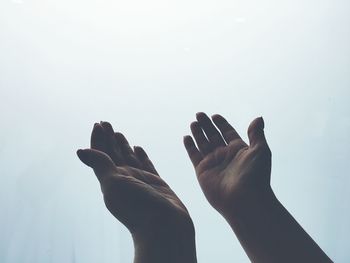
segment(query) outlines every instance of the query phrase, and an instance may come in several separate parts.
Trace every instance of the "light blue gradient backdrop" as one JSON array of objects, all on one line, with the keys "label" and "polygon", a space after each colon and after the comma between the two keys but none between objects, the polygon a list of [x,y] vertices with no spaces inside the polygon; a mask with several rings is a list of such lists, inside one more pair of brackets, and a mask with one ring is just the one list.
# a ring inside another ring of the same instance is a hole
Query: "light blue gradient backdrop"
[{"label": "light blue gradient backdrop", "polygon": [[196,227],[198,259],[200,263],[248,262],[246,255],[226,223],[209,205],[201,192],[182,144],[182,136],[189,133],[189,125],[197,111],[224,114],[245,138],[248,125],[253,118],[263,115],[266,125],[266,134],[273,153],[272,185],[279,199],[335,262],[349,263],[350,209],[349,201],[350,111],[350,2],[345,0],[275,0],[269,1],[247,0],[215,0],[210,1],[188,0],[165,1],[155,0],[55,0],[0,0],[0,113],[1,117],[0,142],[0,210],[0,263],[48,263],[79,262],[83,263],[132,262],[133,254],[132,240],[125,228],[110,215],[104,206],[98,183],[92,172],[79,161],[75,154],[76,149],[87,147],[93,122],[107,119],[119,130],[126,134],[132,144],[144,146],[161,174],[188,207]]}]

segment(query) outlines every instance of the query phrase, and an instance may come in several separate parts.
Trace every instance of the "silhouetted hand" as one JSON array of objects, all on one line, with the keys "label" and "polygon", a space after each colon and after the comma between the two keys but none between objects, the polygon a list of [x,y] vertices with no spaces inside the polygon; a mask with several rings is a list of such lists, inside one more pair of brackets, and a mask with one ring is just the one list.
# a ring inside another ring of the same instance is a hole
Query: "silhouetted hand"
[{"label": "silhouetted hand", "polygon": [[93,169],[100,183],[106,206],[111,213],[131,231],[134,240],[136,252],[135,262],[195,262],[194,235],[194,229],[192,221],[185,206],[165,182],[161,179],[145,151],[140,147],[131,148],[125,137],[120,133],[115,133],[111,125],[107,121],[100,124],[95,124],[91,136],[91,149],[77,150],[80,160]]},{"label": "silhouetted hand", "polygon": [[197,120],[191,124],[191,130],[197,146],[195,144],[191,136],[184,137],[184,144],[191,160],[195,168],[198,180],[203,191],[210,204],[222,214],[226,216],[234,210],[245,204],[246,200],[270,190],[271,153],[264,136],[264,123],[262,118],[255,119],[250,125],[248,129],[248,133],[250,144],[248,145],[244,142],[232,126],[220,115],[214,115],[212,118],[214,125],[206,114],[202,113],[197,113]]},{"label": "silhouetted hand", "polygon": [[248,128],[249,146],[245,143],[231,125],[221,115],[214,115],[211,120],[203,113],[198,113],[196,122],[191,123],[191,130],[197,146],[189,135],[184,138],[184,143],[190,158],[195,168],[198,180],[203,191],[210,204],[223,215],[237,236],[251,261],[255,263],[281,263],[310,262],[327,263],[332,262],[328,257],[304,230],[278,200],[272,190],[270,184],[271,162],[271,153],[264,135],[264,123],[262,118],[255,119]]}]

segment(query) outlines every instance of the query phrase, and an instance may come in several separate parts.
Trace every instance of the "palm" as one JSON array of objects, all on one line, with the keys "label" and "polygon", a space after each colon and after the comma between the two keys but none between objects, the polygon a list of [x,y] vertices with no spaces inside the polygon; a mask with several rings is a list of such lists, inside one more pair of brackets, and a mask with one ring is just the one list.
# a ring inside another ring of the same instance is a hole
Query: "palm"
[{"label": "palm", "polygon": [[170,188],[158,175],[139,169],[128,166],[117,168],[115,173],[109,179],[102,183],[104,198],[106,205],[110,212],[132,231],[146,228],[168,219],[172,216],[177,215],[188,216],[187,210],[180,200]]},{"label": "palm", "polygon": [[185,138],[185,146],[194,165],[198,180],[204,193],[211,205],[221,212],[226,206],[231,205],[246,193],[269,185],[270,177],[270,153],[265,141],[257,140],[260,127],[258,118],[252,123],[248,131],[251,142],[249,146],[242,140],[232,126],[228,124],[224,118],[218,115],[213,116],[213,120],[220,131],[220,133],[205,114],[199,113],[197,116],[198,122],[191,123],[191,129],[197,144],[198,149],[190,136]]},{"label": "palm", "polygon": [[96,174],[100,181],[106,206],[113,215],[126,226],[131,232],[154,228],[160,222],[164,223],[179,218],[189,218],[188,212],[180,200],[165,182],[161,179],[144,150],[140,147],[134,147],[133,151],[124,136],[120,133],[114,133],[112,126],[106,122],[99,124],[95,124],[91,138],[91,149],[83,151],[90,154],[90,158],[84,158],[83,154],[79,155],[83,162],[93,167]]}]

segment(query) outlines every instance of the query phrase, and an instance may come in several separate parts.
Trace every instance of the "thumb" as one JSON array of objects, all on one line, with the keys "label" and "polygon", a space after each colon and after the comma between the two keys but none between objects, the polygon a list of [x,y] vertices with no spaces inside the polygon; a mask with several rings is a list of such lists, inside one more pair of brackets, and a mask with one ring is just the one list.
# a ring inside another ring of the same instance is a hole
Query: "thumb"
[{"label": "thumb", "polygon": [[107,176],[112,173],[115,172],[116,168],[113,162],[110,157],[106,154],[100,151],[93,149],[80,149],[76,152],[80,160],[85,164],[93,169],[95,173],[100,181],[103,177]]},{"label": "thumb", "polygon": [[248,135],[250,146],[251,147],[253,147],[260,144],[261,145],[267,145],[267,144],[264,132],[264,121],[262,117],[261,117],[254,119],[250,124],[248,130]]}]

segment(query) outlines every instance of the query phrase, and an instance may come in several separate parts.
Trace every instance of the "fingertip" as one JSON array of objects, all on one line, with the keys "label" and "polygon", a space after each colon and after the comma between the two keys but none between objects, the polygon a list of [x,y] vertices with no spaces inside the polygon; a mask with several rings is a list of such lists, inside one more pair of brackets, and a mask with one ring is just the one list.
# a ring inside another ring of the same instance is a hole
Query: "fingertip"
[{"label": "fingertip", "polygon": [[251,123],[249,128],[253,131],[257,131],[265,129],[264,128],[264,121],[262,117],[258,117],[254,119]]},{"label": "fingertip", "polygon": [[76,153],[79,158],[84,155],[84,150],[82,149],[78,149],[76,152]]},{"label": "fingertip", "polygon": [[259,119],[261,127],[263,130],[265,126],[265,124],[264,120],[262,116],[261,115]]},{"label": "fingertip", "polygon": [[189,140],[190,140],[190,136],[189,135],[185,135],[184,137],[183,135],[183,142],[185,146],[187,145]]},{"label": "fingertip", "polygon": [[197,121],[195,121],[191,123],[190,127],[191,133],[192,131],[193,136],[195,136],[195,137],[202,132],[202,129],[199,122]]},{"label": "fingertip", "polygon": [[138,146],[133,146],[133,149],[135,153],[138,152],[138,153],[143,151],[142,147]]},{"label": "fingertip", "polygon": [[206,114],[202,111],[200,111],[196,113],[196,117],[201,115]]},{"label": "fingertip", "polygon": [[248,128],[248,135],[250,143],[250,145],[254,145],[262,143],[266,143],[266,141],[264,131],[264,122],[263,117],[256,117],[251,123]]},{"label": "fingertip", "polygon": [[145,153],[146,152],[141,146],[137,145],[136,145],[133,147],[135,152],[141,152]]},{"label": "fingertip", "polygon": [[104,139],[105,133],[103,128],[99,123],[95,123],[93,128],[92,131],[90,141],[91,146],[93,146],[92,148],[98,147],[104,144],[101,142],[105,140]]},{"label": "fingertip", "polygon": [[103,132],[103,128],[101,124],[99,123],[94,123],[93,130],[94,131],[96,131]]},{"label": "fingertip", "polygon": [[108,132],[110,135],[114,134],[114,131],[112,126],[109,122],[105,121],[101,121],[100,124],[106,132]]},{"label": "fingertip", "polygon": [[88,165],[88,156],[87,152],[83,149],[78,149],[76,152],[77,155],[80,160],[81,161],[85,164]]},{"label": "fingertip", "polygon": [[184,145],[187,150],[196,149],[197,149],[196,145],[192,137],[188,135],[186,135],[185,137],[184,135],[183,141]]},{"label": "fingertip", "polygon": [[133,146],[132,148],[136,156],[139,156],[141,152],[140,147],[138,146]]},{"label": "fingertip", "polygon": [[200,128],[198,121],[195,121],[191,123],[190,126],[190,127],[192,131],[197,129]]},{"label": "fingertip", "polygon": [[221,120],[225,118],[219,114],[213,114],[211,117],[213,121],[217,120]]},{"label": "fingertip", "polygon": [[206,119],[208,118],[207,114],[203,112],[197,112],[196,115],[197,120],[201,120]]},{"label": "fingertip", "polygon": [[221,119],[222,119],[220,115],[219,114],[215,114],[211,116],[211,118],[214,124],[217,126],[218,122],[219,124]]},{"label": "fingertip", "polygon": [[139,156],[143,156],[147,157],[147,153],[146,152],[143,148],[144,147],[138,146],[134,146],[133,149],[134,149],[134,153]]},{"label": "fingertip", "polygon": [[115,131],[114,136],[121,139],[125,139],[125,136],[120,132],[116,132]]}]

